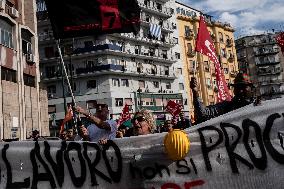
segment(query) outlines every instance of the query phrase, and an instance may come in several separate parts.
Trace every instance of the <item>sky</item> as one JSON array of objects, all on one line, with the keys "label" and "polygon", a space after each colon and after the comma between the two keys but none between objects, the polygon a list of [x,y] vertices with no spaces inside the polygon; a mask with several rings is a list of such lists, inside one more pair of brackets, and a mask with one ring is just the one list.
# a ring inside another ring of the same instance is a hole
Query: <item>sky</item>
[{"label": "sky", "polygon": [[236,38],[242,37],[242,36],[258,34],[269,32],[276,31],[284,31],[284,0],[178,0],[178,1],[203,12],[212,16],[214,20],[219,20],[223,22],[227,22],[231,24],[236,30],[234,34]]}]

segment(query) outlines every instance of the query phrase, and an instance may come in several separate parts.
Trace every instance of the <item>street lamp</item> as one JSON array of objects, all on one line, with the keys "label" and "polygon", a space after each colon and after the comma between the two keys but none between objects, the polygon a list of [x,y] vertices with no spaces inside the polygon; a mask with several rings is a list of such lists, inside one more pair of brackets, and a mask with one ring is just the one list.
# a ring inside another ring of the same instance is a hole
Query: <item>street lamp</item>
[{"label": "street lamp", "polygon": [[139,89],[137,90],[139,97],[139,104],[140,110],[142,108],[142,104],[141,95],[142,90],[139,86]]}]

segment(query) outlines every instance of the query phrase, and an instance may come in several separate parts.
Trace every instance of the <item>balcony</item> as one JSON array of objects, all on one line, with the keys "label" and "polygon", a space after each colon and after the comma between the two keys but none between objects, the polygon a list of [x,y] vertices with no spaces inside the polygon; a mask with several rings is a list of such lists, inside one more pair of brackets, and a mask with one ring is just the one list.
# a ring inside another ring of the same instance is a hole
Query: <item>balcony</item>
[{"label": "balcony", "polygon": [[228,61],[231,63],[235,62],[234,61],[234,55],[232,54],[230,54],[228,58]]},{"label": "balcony", "polygon": [[274,75],[279,74],[284,71],[282,70],[284,69],[271,69],[267,68],[269,69],[258,69],[257,74],[261,76],[270,75]]},{"label": "balcony", "polygon": [[192,40],[194,37],[194,33],[191,31],[187,32],[185,34],[185,39],[190,40]]},{"label": "balcony", "polygon": [[280,52],[279,48],[272,48],[268,49],[262,48],[264,49],[260,49],[257,51],[255,51],[255,56],[263,56],[276,54]]},{"label": "balcony", "polygon": [[144,69],[140,67],[134,68],[125,68],[127,67],[120,65],[108,64],[106,65],[101,65],[85,68],[87,67],[78,68],[76,69],[74,77],[83,77],[87,76],[88,77],[102,75],[121,75],[125,76],[125,75],[129,76],[140,77],[145,77],[159,79],[172,80],[176,79],[176,75],[175,77],[172,73],[169,73],[169,71],[165,71],[164,74],[152,73],[151,70],[147,71],[143,70]]},{"label": "balcony", "polygon": [[163,39],[159,40],[151,39],[145,36],[135,36],[134,34],[130,33],[123,33],[119,34],[110,34],[110,35],[121,38],[126,40],[130,40],[136,42],[142,43],[151,46],[160,46],[164,47],[169,48],[173,47],[175,44],[173,38],[170,38],[166,37]]},{"label": "balcony", "polygon": [[173,10],[171,8],[164,6],[159,7],[159,8],[155,6],[152,6],[148,4],[148,5],[143,4],[145,3],[140,2],[138,3],[142,10],[143,11],[148,12],[152,14],[156,14],[158,16],[166,18],[170,18],[172,16],[173,12]]},{"label": "balcony", "polygon": [[44,41],[53,40],[54,39],[53,34],[54,33],[50,31],[50,32],[39,33],[38,37],[39,41]]},{"label": "balcony", "polygon": [[188,55],[191,59],[192,58],[196,55],[196,51],[188,51],[187,53],[187,57]]}]

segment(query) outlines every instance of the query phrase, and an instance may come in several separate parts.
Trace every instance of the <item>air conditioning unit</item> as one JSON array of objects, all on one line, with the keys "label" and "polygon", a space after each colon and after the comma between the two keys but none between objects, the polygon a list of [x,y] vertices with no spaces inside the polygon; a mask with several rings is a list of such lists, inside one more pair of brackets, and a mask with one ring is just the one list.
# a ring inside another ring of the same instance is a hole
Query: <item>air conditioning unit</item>
[{"label": "air conditioning unit", "polygon": [[19,17],[19,13],[18,10],[13,7],[11,7],[9,11],[9,15],[14,18],[18,18]]},{"label": "air conditioning unit", "polygon": [[6,0],[0,0],[0,10],[4,10],[5,8]]},{"label": "air conditioning unit", "polygon": [[32,54],[27,54],[25,55],[26,57],[26,61],[29,63],[34,63],[34,55]]}]

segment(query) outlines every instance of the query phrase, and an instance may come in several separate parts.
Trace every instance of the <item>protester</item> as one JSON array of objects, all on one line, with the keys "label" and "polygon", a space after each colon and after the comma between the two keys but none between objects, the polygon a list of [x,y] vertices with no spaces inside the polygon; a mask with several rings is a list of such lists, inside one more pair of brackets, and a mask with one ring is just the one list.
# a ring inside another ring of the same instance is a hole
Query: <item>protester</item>
[{"label": "protester", "polygon": [[37,130],[33,130],[32,133],[32,138],[35,142],[36,141],[40,138],[39,131]]},{"label": "protester", "polygon": [[234,89],[234,96],[231,101],[225,101],[212,105],[205,107],[199,98],[198,89],[198,85],[196,80],[197,79],[193,77],[190,82],[190,87],[192,91],[193,97],[193,102],[196,120],[197,123],[203,122],[210,119],[226,113],[231,111],[242,107],[252,103],[253,101],[253,85],[251,81],[249,79],[248,75],[242,73],[238,73],[232,85]]},{"label": "protester", "polygon": [[164,124],[161,128],[160,132],[162,133],[163,132],[168,132],[173,130],[173,126],[174,126],[171,120],[166,120],[164,123]]},{"label": "protester", "polygon": [[74,141],[74,136],[75,138],[74,134],[74,130],[72,129],[68,129],[66,133],[65,140],[68,141]]},{"label": "protester", "polygon": [[131,121],[133,125],[133,134],[134,136],[143,135],[154,133],[156,128],[155,121],[155,120],[152,113],[149,110],[143,109],[135,113]]},{"label": "protester", "polygon": [[83,114],[92,124],[87,127],[89,128],[85,128],[85,126],[80,126],[80,134],[83,139],[88,141],[95,142],[99,142],[103,144],[106,143],[107,140],[111,140],[115,138],[116,137],[117,125],[115,121],[113,120],[108,120],[109,113],[108,106],[105,104],[97,104],[96,107],[96,111],[95,115],[93,115],[85,110],[79,106],[76,107],[76,111],[79,113]]},{"label": "protester", "polygon": [[66,130],[64,130],[59,134],[59,138],[62,140],[65,140],[66,138],[66,132],[67,134]]},{"label": "protester", "polygon": [[122,125],[119,126],[117,131],[116,134],[116,138],[123,138],[125,136],[127,129],[127,127],[126,126],[122,124]]},{"label": "protester", "polygon": [[185,119],[184,112],[180,112],[179,117],[179,121],[177,123],[174,127],[174,129],[184,129],[188,128],[192,126],[191,120],[190,120],[186,118]]}]

